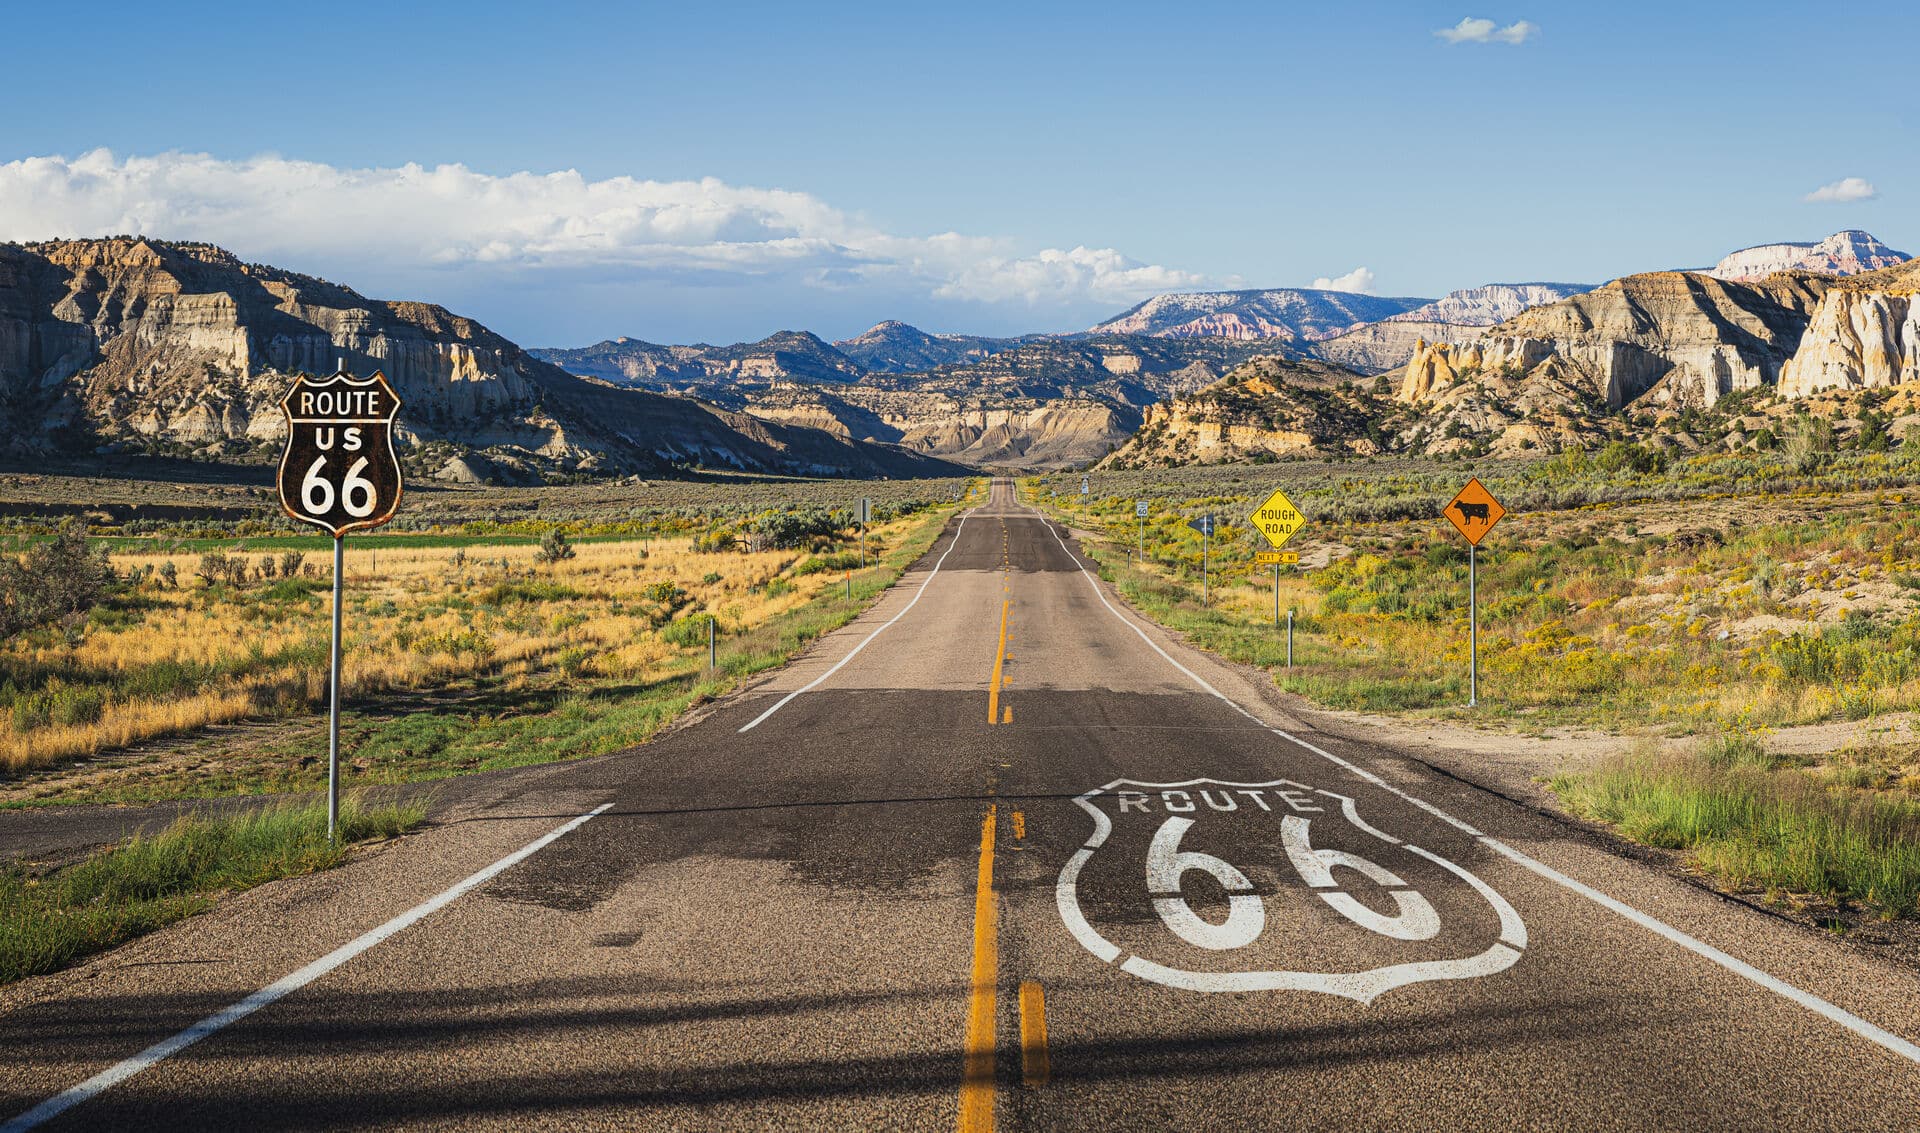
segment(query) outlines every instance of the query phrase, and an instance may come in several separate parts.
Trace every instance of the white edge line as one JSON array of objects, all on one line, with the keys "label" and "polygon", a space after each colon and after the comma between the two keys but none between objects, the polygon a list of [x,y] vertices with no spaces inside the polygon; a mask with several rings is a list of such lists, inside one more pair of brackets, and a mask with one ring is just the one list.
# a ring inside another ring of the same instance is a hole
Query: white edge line
[{"label": "white edge line", "polygon": [[1819,997],[1798,988],[1654,918],[1492,838],[1483,836],[1480,840],[1489,847],[1535,873],[1589,899],[1636,924],[1783,997],[1906,1059],[1920,1064],[1920,1046],[1886,1030]]},{"label": "white edge line", "polygon": [[915,606],[938,573],[947,558],[958,545],[965,525],[977,509],[971,509],[962,516],[953,540],[908,604],[884,624],[876,629],[829,669],[804,686],[791,692],[738,730],[741,734],[756,727],[800,695],[811,690],[830,678],[875,640],[878,636],[902,618]]},{"label": "white edge line", "polygon": [[1645,929],[1828,1020],[1902,1058],[1920,1065],[1920,1046],[1830,1002],[1794,986],[1564,874],[1454,818],[1438,808],[1391,785],[1378,776],[1263,721],[1170,656],[1137,625],[1118,611],[1107,599],[1098,582],[1060,536],[1055,524],[1042,517],[1044,523],[1090,584],[1103,605],[1168,662],[1202,688],[1269,731],[1391,793],[1476,838],[1484,844],[1540,876],[1594,902]]},{"label": "white edge line", "polygon": [[212,1034],[299,989],[442,908],[613,807],[611,802],[577,817],[411,909],[343,945],[319,959],[197,1023],[45,1101],[0,1126],[0,1133],[23,1133],[108,1090]]}]

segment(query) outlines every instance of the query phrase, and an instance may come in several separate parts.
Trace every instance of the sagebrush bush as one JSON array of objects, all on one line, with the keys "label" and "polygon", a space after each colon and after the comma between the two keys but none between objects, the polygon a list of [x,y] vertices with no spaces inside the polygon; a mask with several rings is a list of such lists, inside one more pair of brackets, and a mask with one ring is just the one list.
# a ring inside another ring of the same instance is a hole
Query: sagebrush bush
[{"label": "sagebrush bush", "polygon": [[108,595],[116,579],[104,551],[90,550],[82,526],[68,522],[48,541],[32,548],[21,557],[0,556],[0,639],[89,610]]}]

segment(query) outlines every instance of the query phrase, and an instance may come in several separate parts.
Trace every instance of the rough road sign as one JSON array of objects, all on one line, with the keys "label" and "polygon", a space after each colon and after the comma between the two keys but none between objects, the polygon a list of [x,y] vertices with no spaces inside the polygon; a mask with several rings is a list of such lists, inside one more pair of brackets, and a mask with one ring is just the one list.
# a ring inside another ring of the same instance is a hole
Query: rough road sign
[{"label": "rough road sign", "polygon": [[392,426],[401,402],[380,371],[358,380],[343,370],[327,377],[299,376],[281,402],[288,424],[288,438],[278,474],[278,494],[284,510],[294,519],[323,529],[337,538],[347,531],[377,527],[391,520],[402,494],[401,468],[393,447]]},{"label": "rough road sign", "polygon": [[1306,524],[1306,518],[1281,490],[1275,490],[1251,517],[1252,524],[1277,551]]},{"label": "rough road sign", "polygon": [[1349,797],[1293,781],[1235,782],[1205,779],[1158,783],[1118,779],[1075,799],[1093,822],[1091,838],[1065,863],[1056,883],[1056,905],[1069,932],[1095,957],[1145,981],[1196,992],[1314,992],[1369,1003],[1389,991],[1419,982],[1488,978],[1514,966],[1528,946],[1528,931],[1518,912],[1498,891],[1460,865],[1368,824]]},{"label": "rough road sign", "polygon": [[1300,552],[1264,551],[1257,551],[1254,557],[1256,565],[1297,565],[1300,561]]},{"label": "rough road sign", "polygon": [[1444,509],[1445,516],[1471,544],[1477,547],[1494,526],[1506,514],[1506,510],[1476,478],[1472,478]]}]

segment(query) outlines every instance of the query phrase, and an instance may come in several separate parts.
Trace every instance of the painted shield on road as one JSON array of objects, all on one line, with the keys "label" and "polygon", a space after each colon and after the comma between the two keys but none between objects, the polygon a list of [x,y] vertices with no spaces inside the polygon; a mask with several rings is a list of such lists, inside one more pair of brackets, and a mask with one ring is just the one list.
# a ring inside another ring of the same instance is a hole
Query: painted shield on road
[{"label": "painted shield on road", "polygon": [[1471,979],[1511,968],[1527,945],[1526,927],[1515,909],[1490,886],[1457,864],[1363,821],[1352,798],[1289,780],[1247,783],[1202,779],[1159,784],[1122,779],[1075,799],[1093,820],[1094,834],[1066,863],[1055,886],[1059,911],[1069,931],[1095,956],[1149,982],[1196,991],[1311,991],[1369,1003],[1389,990],[1418,982]]}]

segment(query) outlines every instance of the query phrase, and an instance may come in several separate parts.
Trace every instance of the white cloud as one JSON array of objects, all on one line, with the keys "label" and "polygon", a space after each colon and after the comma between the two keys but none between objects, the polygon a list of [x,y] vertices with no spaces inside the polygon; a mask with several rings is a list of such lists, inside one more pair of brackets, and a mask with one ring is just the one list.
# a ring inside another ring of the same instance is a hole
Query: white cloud
[{"label": "white cloud", "polygon": [[1825,185],[1806,195],[1805,202],[1829,203],[1844,203],[1872,199],[1878,196],[1877,188],[1864,179],[1853,176]]},{"label": "white cloud", "polygon": [[1525,20],[1517,21],[1505,27],[1500,27],[1491,19],[1468,17],[1463,19],[1454,27],[1436,30],[1434,34],[1450,44],[1473,43],[1501,43],[1519,46],[1538,32],[1538,25]]},{"label": "white cloud", "polygon": [[1376,276],[1368,267],[1360,266],[1341,276],[1331,278],[1323,277],[1315,279],[1311,285],[1312,289],[1372,294]]},{"label": "white cloud", "polygon": [[1171,290],[1196,287],[1206,282],[1200,275],[1156,265],[1140,264],[1111,249],[1076,247],[1069,251],[1051,249],[1020,259],[988,258],[970,264],[934,292],[937,297],[982,300],[1018,298],[1036,304],[1055,294],[1076,294],[1117,303],[1130,301]]},{"label": "white cloud", "polygon": [[923,236],[890,234],[807,193],[731,185],[714,179],[666,182],[619,177],[590,181],[575,171],[490,175],[459,165],[352,169],[267,155],[237,162],[184,152],[124,158],[98,149],[77,158],[37,157],[0,164],[0,239],[23,240],[125,233],[215,242],[247,258],[291,268],[416,269],[429,265],[466,276],[534,272],[578,278],[645,278],[707,282],[780,279],[821,291],[876,284],[893,294],[1035,305],[1136,301],[1158,291],[1206,283],[1198,274],[1132,261],[1114,249],[1048,249],[1024,254],[1008,240],[951,233]]}]

